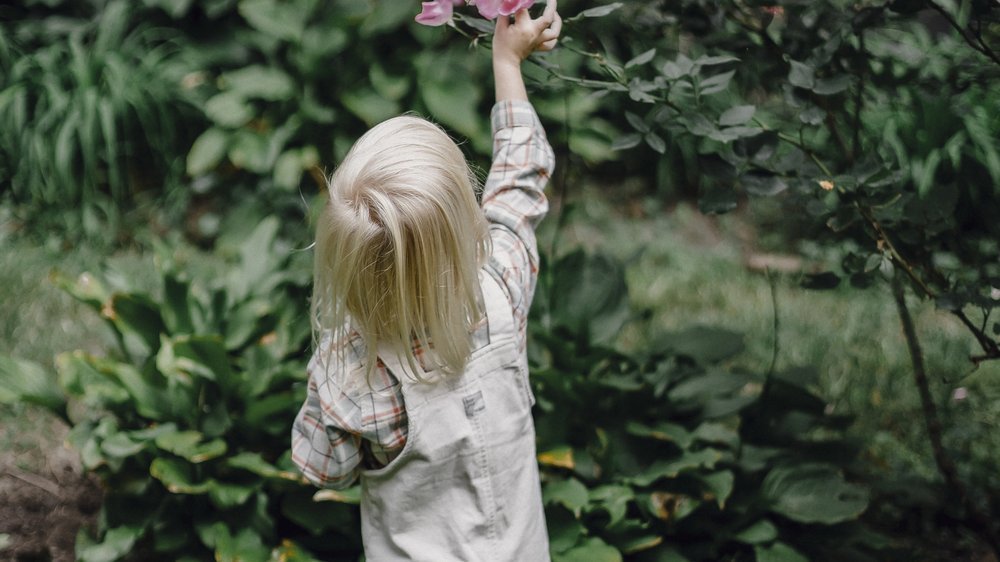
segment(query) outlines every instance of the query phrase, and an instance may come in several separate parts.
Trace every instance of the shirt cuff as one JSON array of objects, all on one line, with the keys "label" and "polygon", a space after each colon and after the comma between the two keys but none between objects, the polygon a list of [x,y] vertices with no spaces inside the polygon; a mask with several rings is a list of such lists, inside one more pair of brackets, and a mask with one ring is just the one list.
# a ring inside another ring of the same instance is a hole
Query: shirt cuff
[{"label": "shirt cuff", "polygon": [[521,126],[535,128],[540,126],[540,121],[533,107],[530,102],[522,100],[504,100],[496,103],[493,107],[491,113],[491,123],[493,132],[513,127]]}]

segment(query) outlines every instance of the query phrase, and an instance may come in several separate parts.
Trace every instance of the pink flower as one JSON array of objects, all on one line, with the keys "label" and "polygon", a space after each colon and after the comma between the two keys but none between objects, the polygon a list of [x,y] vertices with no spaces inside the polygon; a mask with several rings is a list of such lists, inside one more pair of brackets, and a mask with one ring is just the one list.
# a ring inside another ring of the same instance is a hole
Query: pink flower
[{"label": "pink flower", "polygon": [[429,2],[422,2],[422,12],[415,17],[415,21],[421,24],[431,26],[439,26],[444,24],[451,20],[454,7],[462,4],[465,0],[434,0]]},{"label": "pink flower", "polygon": [[489,20],[493,20],[499,15],[508,16],[516,13],[523,9],[528,8],[534,4],[534,0],[473,0],[470,2],[476,6],[481,16]]}]

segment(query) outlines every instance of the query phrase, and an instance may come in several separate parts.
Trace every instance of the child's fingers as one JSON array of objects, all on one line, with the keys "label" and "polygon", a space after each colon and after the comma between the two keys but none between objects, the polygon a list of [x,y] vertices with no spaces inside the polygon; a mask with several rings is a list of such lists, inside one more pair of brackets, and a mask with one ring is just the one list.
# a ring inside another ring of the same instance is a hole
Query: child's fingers
[{"label": "child's fingers", "polygon": [[541,44],[537,48],[537,50],[544,51],[550,51],[554,49],[557,45],[558,39],[552,39]]},{"label": "child's fingers", "polygon": [[[527,8],[524,8],[516,13],[514,16],[515,20],[514,24],[518,26],[524,26],[528,22],[532,21],[529,13]],[[502,19],[505,17],[501,16],[501,17],[497,19]]]},{"label": "child's fingers", "polygon": [[553,21],[549,27],[550,30],[554,32],[557,37],[560,34],[562,25],[562,19],[558,13],[556,13]]},{"label": "child's fingers", "polygon": [[557,0],[548,0],[546,6],[540,19],[546,21],[546,26],[552,22],[557,13]]},{"label": "child's fingers", "polygon": [[547,43],[558,38],[560,33],[556,30],[549,28],[551,29],[545,29],[540,35],[538,41],[539,44]]},{"label": "child's fingers", "polygon": [[501,16],[496,18],[495,32],[502,32],[506,30],[510,25],[509,18]]}]

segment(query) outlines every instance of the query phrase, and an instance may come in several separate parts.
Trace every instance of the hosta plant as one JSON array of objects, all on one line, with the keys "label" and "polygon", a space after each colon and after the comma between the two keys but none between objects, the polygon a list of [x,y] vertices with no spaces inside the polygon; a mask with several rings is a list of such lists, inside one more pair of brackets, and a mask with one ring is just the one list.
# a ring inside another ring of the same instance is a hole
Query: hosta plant
[{"label": "hosta plant", "polygon": [[276,242],[277,220],[272,217],[261,222],[244,241],[234,262],[220,276],[191,278],[175,260],[169,245],[158,248],[163,281],[158,291],[134,290],[87,273],[74,280],[57,277],[57,282],[76,298],[91,306],[108,324],[119,348],[104,357],[77,350],[59,354],[54,375],[39,366],[5,357],[0,363],[0,399],[33,401],[55,411],[73,426],[68,441],[78,450],[85,468],[100,477],[105,493],[97,536],[80,532],[76,555],[83,561],[109,561],[124,558],[174,560],[279,560],[356,559],[360,546],[353,494],[326,494],[313,501],[315,490],[293,469],[288,456],[290,423],[304,395],[305,353],[310,341],[305,289],[310,274],[307,256]]}]

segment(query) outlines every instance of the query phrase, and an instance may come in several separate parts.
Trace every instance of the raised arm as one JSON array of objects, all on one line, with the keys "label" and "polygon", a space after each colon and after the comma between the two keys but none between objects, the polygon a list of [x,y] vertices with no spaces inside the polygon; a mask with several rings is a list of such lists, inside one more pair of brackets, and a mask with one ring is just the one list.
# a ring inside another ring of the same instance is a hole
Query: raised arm
[{"label": "raised arm", "polygon": [[493,161],[483,195],[483,209],[490,223],[493,248],[491,264],[501,278],[510,297],[514,315],[521,329],[523,347],[528,311],[533,295],[538,273],[538,255],[534,230],[549,208],[543,190],[554,169],[554,155],[537,115],[528,101],[520,66],[524,59],[534,50],[551,50],[555,45],[562,24],[552,0],[538,19],[531,19],[526,10],[519,12],[511,23],[504,15],[498,19],[494,38],[493,57],[497,101],[491,116],[494,139]]}]

